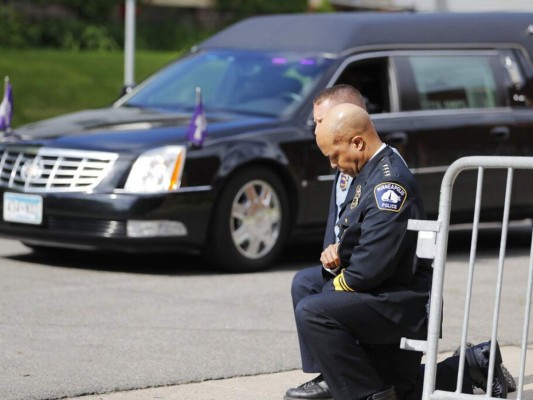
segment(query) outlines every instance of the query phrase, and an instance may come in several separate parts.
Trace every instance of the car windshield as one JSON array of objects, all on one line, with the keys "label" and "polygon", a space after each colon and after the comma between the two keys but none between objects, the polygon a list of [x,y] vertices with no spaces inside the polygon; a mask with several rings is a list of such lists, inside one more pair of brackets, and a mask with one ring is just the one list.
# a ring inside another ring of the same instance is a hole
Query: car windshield
[{"label": "car windshield", "polygon": [[248,51],[205,51],[197,53],[193,53],[161,70],[144,82],[123,100],[116,105],[146,108],[157,108],[181,111],[190,111],[195,105],[195,91],[198,86],[201,90],[204,109],[275,116],[283,116],[291,113],[299,107],[320,79],[322,73],[333,62],[325,58],[291,53],[272,53]]}]

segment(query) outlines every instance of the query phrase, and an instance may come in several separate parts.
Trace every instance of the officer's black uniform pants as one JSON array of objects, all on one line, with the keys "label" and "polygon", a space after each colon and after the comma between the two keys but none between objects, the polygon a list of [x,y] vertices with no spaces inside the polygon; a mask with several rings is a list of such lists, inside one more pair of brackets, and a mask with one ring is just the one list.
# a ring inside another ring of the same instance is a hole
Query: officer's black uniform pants
[{"label": "officer's black uniform pants", "polygon": [[[342,376],[354,374],[356,380],[361,380],[362,390],[374,394],[378,385],[394,385],[399,399],[419,400],[421,398],[424,373],[424,365],[418,367],[420,360],[420,353],[401,350],[398,343],[397,334],[379,334],[380,340],[376,341],[375,335],[368,339],[368,332],[372,331],[369,325],[358,327],[357,331],[363,331],[363,336],[357,340],[364,344],[358,344],[353,334],[345,328],[353,323],[343,325],[338,321],[330,321],[330,317],[319,315],[312,316],[313,312],[304,309],[305,302],[299,303],[310,296],[321,293],[324,282],[322,275],[322,266],[316,266],[299,271],[294,277],[291,292],[297,324],[303,372],[323,373],[328,383],[333,379],[350,382],[351,378]],[[436,389],[451,391],[455,390],[458,368],[458,357],[450,357],[437,365]],[[320,364],[329,363],[329,359],[337,357],[332,354],[325,354],[325,361],[317,362],[323,354],[328,352],[326,344],[329,343],[340,352],[341,362],[350,364],[341,376],[330,377]],[[465,369],[463,380],[463,393],[472,393],[471,381]],[[340,334],[352,347],[337,346],[332,339]],[[353,393],[346,397],[342,394],[337,394],[335,400],[358,398],[364,398],[364,393]],[[361,307],[361,311],[368,316],[373,317],[377,315],[379,320],[380,316],[368,307]],[[385,320],[374,324],[381,325],[381,329],[390,329],[390,322]],[[314,325],[323,321],[326,327],[322,330]],[[311,350],[308,344],[308,340],[312,344],[320,348]],[[394,343],[378,344],[378,342],[386,343],[394,337]],[[370,374],[366,378],[364,370],[370,370]],[[361,361],[367,366],[359,368]],[[349,353],[353,347],[354,355]],[[324,335],[328,340],[320,339]],[[350,311],[350,316],[355,312]]]},{"label": "officer's black uniform pants", "polygon": [[[357,292],[337,292],[331,291],[307,296],[299,301],[295,310],[295,315],[297,327],[311,354],[316,361],[330,388],[331,393],[336,400],[354,400],[365,399],[372,394],[384,390],[387,386],[369,358],[362,343],[376,345],[390,345],[399,346],[400,338],[411,333],[383,317],[368,306]],[[421,353],[402,351],[394,354],[401,359],[394,363],[401,364],[405,382],[410,388],[414,388],[421,359]]]}]

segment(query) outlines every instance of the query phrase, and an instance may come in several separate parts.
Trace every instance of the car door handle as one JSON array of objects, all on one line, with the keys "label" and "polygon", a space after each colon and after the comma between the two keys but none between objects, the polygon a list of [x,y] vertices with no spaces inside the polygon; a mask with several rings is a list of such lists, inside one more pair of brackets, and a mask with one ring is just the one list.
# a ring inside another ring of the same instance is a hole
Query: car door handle
[{"label": "car door handle", "polygon": [[509,127],[505,126],[497,126],[492,128],[491,128],[489,132],[492,137],[497,140],[504,140],[508,139],[510,135],[510,131]]},{"label": "car door handle", "polygon": [[383,137],[384,142],[388,143],[389,144],[397,146],[398,145],[403,145],[407,144],[408,140],[408,136],[406,132],[398,131],[397,132],[393,132],[385,134]]}]

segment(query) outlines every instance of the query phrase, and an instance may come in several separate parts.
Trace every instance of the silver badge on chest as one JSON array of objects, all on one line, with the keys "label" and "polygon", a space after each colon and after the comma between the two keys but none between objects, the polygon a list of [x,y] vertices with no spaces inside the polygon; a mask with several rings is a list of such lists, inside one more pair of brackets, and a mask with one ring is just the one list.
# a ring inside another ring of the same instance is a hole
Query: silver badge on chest
[{"label": "silver badge on chest", "polygon": [[350,209],[354,209],[358,205],[361,194],[362,189],[361,185],[357,185],[356,189],[355,190],[355,195],[351,203],[350,208]]}]

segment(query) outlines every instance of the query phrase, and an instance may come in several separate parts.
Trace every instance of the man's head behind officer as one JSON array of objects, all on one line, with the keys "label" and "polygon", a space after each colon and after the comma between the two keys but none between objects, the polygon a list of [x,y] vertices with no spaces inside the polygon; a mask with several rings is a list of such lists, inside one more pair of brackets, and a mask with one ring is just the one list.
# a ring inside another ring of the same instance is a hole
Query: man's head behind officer
[{"label": "man's head behind officer", "polygon": [[325,89],[318,94],[313,103],[313,117],[316,124],[315,135],[322,122],[326,113],[334,106],[343,103],[349,103],[354,104],[366,110],[365,100],[358,90],[351,86],[347,85],[337,85]]}]

